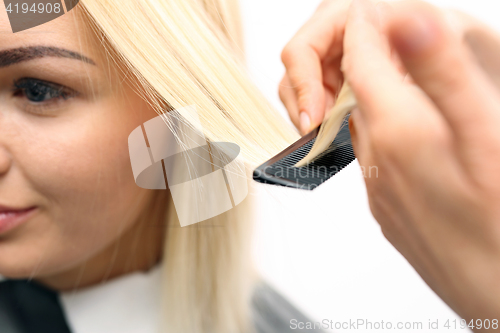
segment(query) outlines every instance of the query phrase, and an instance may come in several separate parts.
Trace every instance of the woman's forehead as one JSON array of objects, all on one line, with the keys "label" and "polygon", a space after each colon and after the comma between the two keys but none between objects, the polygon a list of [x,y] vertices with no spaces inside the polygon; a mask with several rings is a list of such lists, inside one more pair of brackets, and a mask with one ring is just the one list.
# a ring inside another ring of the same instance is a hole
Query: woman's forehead
[{"label": "woman's forehead", "polygon": [[13,33],[12,31],[7,13],[4,9],[4,0],[0,0],[0,51],[8,49],[30,46],[37,46],[54,47],[76,52],[81,53],[93,59],[98,59],[103,56],[101,48],[97,47],[98,44],[96,38],[89,27],[82,14],[81,9],[77,8],[66,14],[46,23],[21,32]]}]

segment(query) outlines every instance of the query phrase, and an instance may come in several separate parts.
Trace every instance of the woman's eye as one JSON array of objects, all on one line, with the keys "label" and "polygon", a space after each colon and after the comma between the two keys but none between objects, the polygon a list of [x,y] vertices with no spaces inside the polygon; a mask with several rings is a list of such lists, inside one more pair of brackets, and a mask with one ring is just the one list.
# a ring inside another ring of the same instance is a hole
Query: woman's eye
[{"label": "woman's eye", "polygon": [[54,111],[61,102],[77,95],[77,92],[67,87],[54,83],[32,78],[24,78],[14,82],[14,96],[24,100],[24,108],[28,111],[34,113],[45,113],[49,111]]}]

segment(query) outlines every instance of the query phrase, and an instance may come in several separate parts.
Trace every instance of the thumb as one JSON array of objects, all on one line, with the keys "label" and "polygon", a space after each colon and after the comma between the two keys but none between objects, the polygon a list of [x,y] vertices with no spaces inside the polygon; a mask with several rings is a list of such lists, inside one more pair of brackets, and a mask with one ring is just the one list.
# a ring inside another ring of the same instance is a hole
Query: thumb
[{"label": "thumb", "polygon": [[494,87],[473,59],[468,50],[439,9],[429,4],[417,1],[396,6],[396,13],[393,17],[389,30],[389,36],[404,65],[416,83],[432,100],[448,123],[458,139],[467,139],[476,133],[478,128],[488,129],[493,124],[498,124],[499,118],[497,110],[500,100]]}]

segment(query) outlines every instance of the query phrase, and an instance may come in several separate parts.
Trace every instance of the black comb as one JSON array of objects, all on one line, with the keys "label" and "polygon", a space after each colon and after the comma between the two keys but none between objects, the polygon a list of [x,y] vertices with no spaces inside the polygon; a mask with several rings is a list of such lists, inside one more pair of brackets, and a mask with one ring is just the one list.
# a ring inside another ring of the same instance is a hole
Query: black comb
[{"label": "black comb", "polygon": [[253,174],[253,179],[258,182],[308,190],[314,189],[335,175],[352,162],[355,158],[354,152],[352,146],[348,123],[349,114],[344,120],[340,130],[337,136],[328,149],[312,162],[307,165],[297,168],[294,165],[306,156],[311,149],[315,141],[319,131],[319,127],[303,137],[281,152],[257,168]]}]

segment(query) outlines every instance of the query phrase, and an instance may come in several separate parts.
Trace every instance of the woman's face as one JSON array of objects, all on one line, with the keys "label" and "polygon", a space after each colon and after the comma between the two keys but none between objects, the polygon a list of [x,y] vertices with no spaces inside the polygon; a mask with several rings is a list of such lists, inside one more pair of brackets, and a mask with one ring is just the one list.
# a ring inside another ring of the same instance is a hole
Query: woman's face
[{"label": "woman's face", "polygon": [[[135,186],[128,153],[128,136],[134,128],[156,115],[111,64],[112,60],[107,58],[97,39],[77,14],[77,9],[44,25],[16,34],[11,33],[7,15],[2,3],[0,13],[0,207],[0,274],[10,277],[49,277],[77,267],[111,246],[121,235],[134,226],[151,196],[151,192]],[[4,211],[13,209],[19,210],[15,215]]]}]

